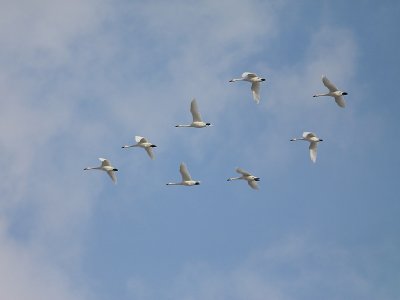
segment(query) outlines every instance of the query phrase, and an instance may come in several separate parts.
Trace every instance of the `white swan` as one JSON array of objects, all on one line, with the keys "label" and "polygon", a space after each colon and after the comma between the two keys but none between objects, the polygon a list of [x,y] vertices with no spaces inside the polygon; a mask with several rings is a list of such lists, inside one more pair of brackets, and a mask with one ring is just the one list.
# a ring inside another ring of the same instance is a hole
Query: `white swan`
[{"label": "white swan", "polygon": [[187,125],[177,125],[174,127],[188,127],[201,128],[209,126],[213,126],[209,123],[203,122],[199,111],[196,99],[193,99],[191,102],[190,113],[191,111],[193,121],[191,124]]},{"label": "white swan", "polygon": [[165,185],[181,185],[188,186],[199,185],[201,181],[197,181],[193,180],[192,179],[189,173],[185,164],[181,162],[179,171],[180,171],[182,179],[182,181],[177,183],[168,183]]},{"label": "white swan", "polygon": [[253,175],[248,172],[243,170],[240,168],[236,168],[236,172],[242,175],[243,176],[237,177],[232,177],[227,179],[227,181],[238,180],[246,180],[251,188],[255,189],[259,189],[258,188],[257,182],[261,179],[260,178]]},{"label": "white swan", "polygon": [[107,173],[115,184],[117,181],[115,171],[118,171],[118,169],[112,166],[108,160],[104,158],[100,158],[98,159],[102,162],[101,166],[97,167],[88,167],[83,170],[101,170],[107,172]]},{"label": "white swan", "polygon": [[254,101],[258,104],[260,100],[260,82],[266,81],[266,79],[260,77],[254,73],[248,72],[244,72],[241,78],[235,78],[230,80],[229,82],[242,81],[247,81],[252,83],[251,88],[253,96]]},{"label": "white swan", "polygon": [[329,89],[329,93],[323,94],[316,94],[312,96],[314,97],[325,96],[329,96],[334,97],[335,101],[337,104],[339,106],[343,108],[344,108],[346,104],[344,98],[341,96],[345,95],[349,95],[347,94],[349,93],[338,90],[336,86],[330,82],[326,76],[322,76],[322,81],[325,86]]},{"label": "white swan", "polygon": [[317,154],[317,146],[318,142],[324,141],[323,140],[317,137],[314,133],[310,132],[303,132],[302,138],[294,138],[289,141],[291,141],[304,140],[310,142],[309,150],[311,159],[314,163],[316,162]]},{"label": "white swan", "polygon": [[122,148],[139,147],[144,148],[151,159],[154,159],[154,154],[153,156],[152,148],[157,147],[157,146],[147,141],[147,139],[143,137],[139,136],[135,136],[135,138],[136,144],[132,145],[126,145],[122,146]]}]

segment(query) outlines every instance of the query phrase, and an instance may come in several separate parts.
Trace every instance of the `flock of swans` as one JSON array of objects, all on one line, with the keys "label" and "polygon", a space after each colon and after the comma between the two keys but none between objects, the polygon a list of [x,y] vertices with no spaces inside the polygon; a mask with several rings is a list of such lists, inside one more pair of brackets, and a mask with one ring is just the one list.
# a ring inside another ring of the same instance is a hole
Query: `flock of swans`
[{"label": "flock of swans", "polygon": [[[267,80],[254,73],[244,72],[240,78],[231,79],[229,82],[243,81],[247,81],[251,83],[251,89],[254,101],[258,104],[260,100],[260,83]],[[316,94],[312,97],[328,96],[333,97],[339,107],[344,108],[345,106],[345,101],[343,96],[349,94],[338,89],[335,85],[330,82],[326,76],[322,76],[322,83],[328,88],[329,92],[324,94]],[[203,122],[196,99],[191,100],[190,111],[192,115],[192,123],[184,125],[177,125],[174,127],[184,127],[201,128],[213,126],[210,122]],[[294,138],[289,141],[296,141],[300,140],[309,142],[309,152],[311,161],[315,164],[317,156],[317,147],[318,143],[324,141],[312,132],[303,132],[302,137],[300,138]],[[201,181],[193,180],[185,164],[181,162],[179,170],[182,180],[179,182],[171,182],[165,185],[177,185],[190,186],[199,185]],[[104,158],[98,158],[101,162],[101,166],[95,167],[87,167],[83,170],[99,170],[107,172],[107,173],[115,184],[118,181],[115,172],[119,170],[111,165],[110,161]],[[242,176],[228,178],[227,181],[240,180],[245,180],[252,189],[258,189],[257,183],[261,179],[240,168],[236,168],[236,172]],[[157,146],[148,141],[145,137],[135,136],[135,140],[136,144],[121,146],[124,148],[138,147],[143,148],[151,159],[154,159],[154,155],[152,149]]]}]

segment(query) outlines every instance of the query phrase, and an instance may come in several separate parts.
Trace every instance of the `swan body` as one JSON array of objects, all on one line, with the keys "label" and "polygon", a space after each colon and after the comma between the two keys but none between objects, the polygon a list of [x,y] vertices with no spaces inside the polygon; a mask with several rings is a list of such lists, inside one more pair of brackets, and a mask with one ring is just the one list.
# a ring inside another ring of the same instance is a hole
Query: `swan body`
[{"label": "swan body", "polygon": [[112,166],[108,159],[103,158],[99,158],[102,164],[98,167],[87,167],[83,169],[86,170],[101,170],[107,172],[107,173],[110,177],[115,184],[117,182],[117,178],[115,172],[116,171],[118,171],[118,169]]},{"label": "swan body", "polygon": [[152,148],[157,147],[157,146],[149,142],[148,141],[146,138],[139,136],[135,136],[135,138],[136,144],[130,145],[126,145],[122,146],[122,148],[139,147],[144,148],[151,159],[154,159],[154,154],[153,156]]},{"label": "swan body", "polygon": [[258,187],[257,182],[260,181],[260,178],[253,175],[248,172],[241,169],[242,168],[238,168],[237,167],[236,172],[242,175],[238,177],[232,177],[227,179],[227,181],[238,180],[246,180],[250,187],[254,189],[258,189]]},{"label": "swan body", "polygon": [[180,169],[179,169],[182,179],[182,181],[177,183],[168,183],[165,185],[181,185],[188,186],[199,185],[200,183],[200,181],[193,180],[190,175],[185,164],[183,163],[180,164]]},{"label": "swan body", "polygon": [[253,96],[254,101],[258,104],[260,100],[260,83],[267,80],[267,79],[259,77],[257,74],[249,72],[244,72],[241,77],[242,78],[235,78],[230,80],[229,82],[243,81],[247,81],[252,83],[251,88]]},{"label": "swan body", "polygon": [[332,84],[326,76],[322,76],[322,81],[325,86],[329,89],[329,92],[324,94],[317,94],[313,95],[313,97],[328,96],[334,97],[335,101],[337,104],[339,106],[343,108],[344,108],[346,104],[344,99],[343,96],[344,95],[349,95],[347,94],[349,93],[338,90],[338,88],[333,84]]},{"label": "swan body", "polygon": [[196,99],[193,99],[191,102],[190,111],[192,115],[192,123],[187,125],[177,125],[174,127],[186,127],[203,128],[208,126],[212,126],[211,123],[207,123],[203,121],[201,115],[199,111],[198,105]]},{"label": "swan body", "polygon": [[314,133],[310,132],[303,132],[302,138],[294,138],[289,141],[293,141],[302,140],[310,142],[309,149],[310,154],[310,158],[313,162],[314,163],[316,162],[317,154],[317,144],[323,140],[317,137]]}]

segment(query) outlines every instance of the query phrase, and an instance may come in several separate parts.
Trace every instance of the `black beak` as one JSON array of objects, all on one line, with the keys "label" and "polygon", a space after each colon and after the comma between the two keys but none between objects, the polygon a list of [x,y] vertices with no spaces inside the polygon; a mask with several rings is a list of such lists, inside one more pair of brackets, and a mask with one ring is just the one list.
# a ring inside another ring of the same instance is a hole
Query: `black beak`
[{"label": "black beak", "polygon": [[347,92],[343,92],[342,95],[348,95],[348,93]]},{"label": "black beak", "polygon": [[113,171],[118,171],[118,169],[114,168]]},{"label": "black beak", "polygon": [[149,147],[158,147],[156,145],[152,145]]},{"label": "black beak", "polygon": [[260,181],[260,178],[256,177],[258,178],[253,179],[256,181]]},{"label": "black beak", "polygon": [[262,78],[261,77],[261,81],[266,81],[266,79]]},{"label": "black beak", "polygon": [[206,123],[207,126],[210,126],[212,124],[210,123]]},{"label": "black beak", "polygon": [[323,141],[323,139],[319,139],[319,141]]}]

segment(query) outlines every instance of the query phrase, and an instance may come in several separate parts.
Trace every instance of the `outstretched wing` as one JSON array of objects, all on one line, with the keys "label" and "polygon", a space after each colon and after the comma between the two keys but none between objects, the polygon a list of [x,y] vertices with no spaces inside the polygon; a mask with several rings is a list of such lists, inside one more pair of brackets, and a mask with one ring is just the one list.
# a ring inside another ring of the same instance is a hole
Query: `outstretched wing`
[{"label": "outstretched wing", "polygon": [[182,181],[190,181],[192,180],[190,175],[185,164],[183,163],[181,163],[180,166],[180,172],[182,177]]},{"label": "outstretched wing", "polygon": [[191,112],[193,118],[193,122],[201,122],[202,120],[198,107],[196,99],[193,99],[191,102],[190,112]]},{"label": "outstretched wing", "polygon": [[147,153],[151,159],[154,159],[154,154],[153,156],[152,148],[150,147],[146,147],[145,149]]},{"label": "outstretched wing", "polygon": [[258,76],[254,73],[249,72],[245,72],[242,74],[242,78],[250,79],[251,78],[257,77]]},{"label": "outstretched wing", "polygon": [[315,163],[316,162],[317,154],[317,142],[311,142],[309,147],[310,155],[311,160]]},{"label": "outstretched wing", "polygon": [[111,166],[110,162],[106,159],[104,158],[99,158],[99,159],[102,163],[102,167],[107,166]]},{"label": "outstretched wing", "polygon": [[147,141],[144,137],[139,136],[135,136],[135,141],[138,143],[148,142]]},{"label": "outstretched wing", "polygon": [[303,135],[302,135],[304,139],[308,139],[313,137],[317,137],[316,136],[314,133],[310,132],[303,132]]},{"label": "outstretched wing", "polygon": [[334,84],[332,84],[326,76],[323,76],[322,79],[323,84],[328,88],[330,92],[334,92],[338,90]]},{"label": "outstretched wing", "polygon": [[344,108],[346,103],[345,102],[344,98],[341,96],[337,96],[336,98],[335,96],[335,101],[337,104],[339,106],[343,108]]},{"label": "outstretched wing", "polygon": [[258,104],[260,100],[260,82],[253,82],[251,86],[251,88],[253,96],[254,101]]},{"label": "outstretched wing", "polygon": [[237,167],[236,172],[241,174],[245,176],[251,176],[251,174],[249,172],[245,171],[240,168],[238,168]]},{"label": "outstretched wing", "polygon": [[252,180],[250,180],[249,182],[248,180],[248,185],[253,189],[258,189],[258,186],[256,181]]},{"label": "outstretched wing", "polygon": [[112,171],[107,171],[107,173],[115,184],[117,182],[117,178],[115,172],[111,170]]}]

